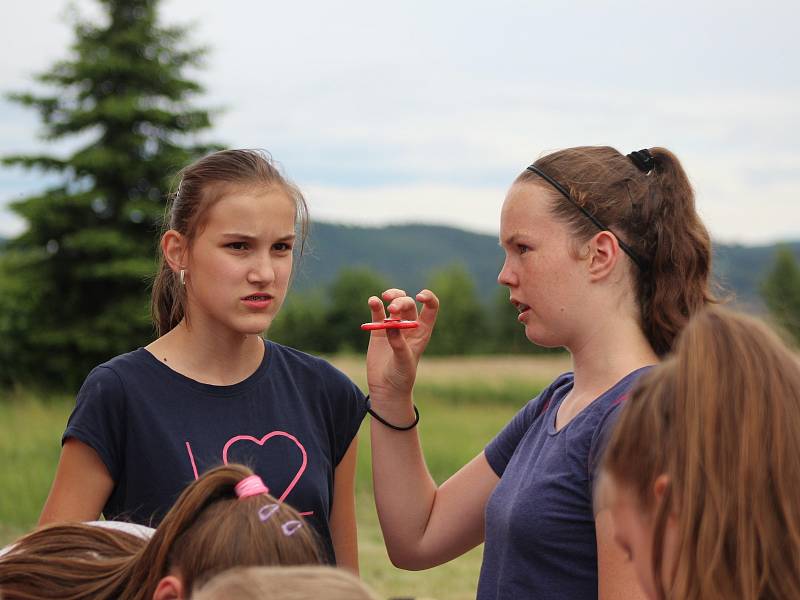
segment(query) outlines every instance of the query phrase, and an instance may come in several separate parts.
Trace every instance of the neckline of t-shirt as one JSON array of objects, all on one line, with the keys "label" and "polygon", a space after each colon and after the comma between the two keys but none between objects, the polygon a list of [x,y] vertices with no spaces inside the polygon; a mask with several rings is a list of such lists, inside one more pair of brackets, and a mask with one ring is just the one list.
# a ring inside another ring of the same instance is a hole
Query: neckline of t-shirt
[{"label": "neckline of t-shirt", "polygon": [[231,385],[218,385],[203,383],[186,376],[174,370],[160,361],[151,353],[142,346],[138,349],[146,361],[153,364],[170,378],[196,391],[215,396],[232,396],[247,390],[258,383],[269,369],[275,345],[268,340],[264,339],[265,348],[262,360],[256,370],[243,380]]},{"label": "neckline of t-shirt", "polygon": [[565,425],[560,429],[556,429],[556,422],[558,410],[563,400],[574,385],[574,373],[570,373],[570,378],[554,392],[554,397],[548,408],[549,415],[547,415],[547,430],[549,435],[553,436],[558,435],[566,430],[583,415],[598,403],[609,396],[615,395],[619,395],[617,391],[638,374],[642,371],[651,368],[651,364],[638,368],[630,372],[601,394],[579,412]]}]

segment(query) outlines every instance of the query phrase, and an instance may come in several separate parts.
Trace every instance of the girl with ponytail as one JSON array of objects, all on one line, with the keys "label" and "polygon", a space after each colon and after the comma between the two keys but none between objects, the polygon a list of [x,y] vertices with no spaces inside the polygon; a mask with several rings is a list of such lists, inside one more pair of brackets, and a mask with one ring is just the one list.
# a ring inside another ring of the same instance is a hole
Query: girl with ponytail
[{"label": "girl with ponytail", "polygon": [[354,487],[357,430],[366,411],[365,397],[352,381],[326,361],[263,338],[287,294],[295,254],[302,250],[308,222],[306,203],[300,191],[279,172],[266,152],[229,149],[211,154],[182,169],[160,242],[161,264],[153,286],[152,312],[158,338],[147,346],[114,358],[92,370],[84,383],[62,438],[63,448],[53,485],[39,522],[92,521],[101,513],[107,518],[156,525],[186,485],[212,466],[234,462],[251,465],[278,498],[301,510],[319,533],[326,561],[357,569]]},{"label": "girl with ponytail", "polygon": [[234,567],[285,565],[317,565],[322,561],[316,535],[297,511],[268,494],[262,480],[245,466],[232,464],[210,470],[185,489],[149,540],[122,531],[82,524],[57,524],[44,527],[20,539],[0,560],[0,595],[5,600],[151,600],[188,599],[193,591],[216,574]]},{"label": "girl with ponytail", "polygon": [[[371,422],[374,492],[387,549],[395,565],[410,569],[426,569],[451,559],[485,541],[477,598],[599,599],[640,597],[635,573],[614,541],[608,509],[594,514],[593,491],[604,443],[633,382],[668,351],[689,317],[714,299],[709,290],[711,250],[709,237],[695,210],[693,191],[677,158],[665,148],[653,148],[624,155],[609,147],[577,147],[542,156],[519,175],[506,196],[501,215],[500,242],[506,257],[497,282],[507,287],[528,339],[537,345],[569,349],[574,371],[563,374],[531,400],[478,456],[439,487],[430,478],[416,432],[399,427],[416,420],[412,394],[418,361],[433,331],[439,300],[427,289],[412,298],[395,288],[369,300],[373,322],[385,317],[384,300],[392,316],[421,322],[417,329],[372,332],[367,368],[372,410],[381,417]],[[424,304],[419,316],[414,299]]]}]

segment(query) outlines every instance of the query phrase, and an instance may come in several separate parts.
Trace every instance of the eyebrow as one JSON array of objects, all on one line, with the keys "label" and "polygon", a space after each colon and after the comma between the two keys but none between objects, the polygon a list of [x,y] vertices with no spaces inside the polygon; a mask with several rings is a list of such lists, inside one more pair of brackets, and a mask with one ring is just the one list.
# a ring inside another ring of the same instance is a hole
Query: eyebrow
[{"label": "eyebrow", "polygon": [[523,234],[519,232],[515,232],[504,240],[499,240],[498,243],[499,247],[515,245],[518,242],[519,238],[523,236]]},{"label": "eyebrow", "polygon": [[[254,240],[258,237],[251,234],[232,232],[227,232],[222,234],[222,237],[227,238],[233,238],[249,240]],[[276,240],[281,242],[294,240],[296,236],[295,232],[281,237]]]}]

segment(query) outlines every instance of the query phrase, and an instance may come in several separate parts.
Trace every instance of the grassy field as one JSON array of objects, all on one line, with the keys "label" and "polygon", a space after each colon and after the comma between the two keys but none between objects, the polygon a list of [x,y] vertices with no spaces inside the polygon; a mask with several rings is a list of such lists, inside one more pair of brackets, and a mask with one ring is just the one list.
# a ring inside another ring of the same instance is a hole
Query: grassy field
[{"label": "grassy field", "polygon": [[[420,433],[431,473],[438,482],[443,481],[480,451],[521,405],[557,374],[569,368],[568,360],[562,356],[541,358],[521,357],[491,357],[424,359],[419,376],[415,400],[421,411]],[[6,543],[33,527],[49,488],[60,450],[60,436],[73,403],[70,397],[38,397],[17,391],[0,397],[0,507],[0,544]],[[482,551],[480,547],[445,565],[424,572],[408,572],[393,568],[386,555],[372,497],[369,438],[366,421],[362,429],[357,477],[357,497],[361,575],[382,597],[405,597],[449,599],[474,598]],[[358,357],[333,357],[332,362],[364,386],[363,359]]]}]

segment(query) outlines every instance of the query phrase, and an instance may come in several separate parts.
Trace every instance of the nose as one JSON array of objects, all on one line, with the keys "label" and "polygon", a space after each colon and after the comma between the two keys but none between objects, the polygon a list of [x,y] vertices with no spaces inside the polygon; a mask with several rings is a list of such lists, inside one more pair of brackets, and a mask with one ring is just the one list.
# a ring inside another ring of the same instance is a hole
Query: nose
[{"label": "nose", "polygon": [[506,257],[497,278],[498,284],[509,287],[513,287],[517,285],[517,277],[509,263],[508,257]]},{"label": "nose", "polygon": [[269,253],[265,253],[254,256],[247,275],[247,281],[251,284],[259,284],[264,285],[269,284],[275,280],[275,271],[272,258]]}]

